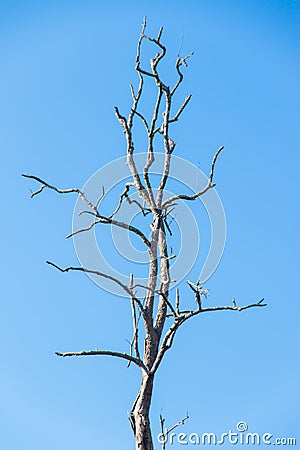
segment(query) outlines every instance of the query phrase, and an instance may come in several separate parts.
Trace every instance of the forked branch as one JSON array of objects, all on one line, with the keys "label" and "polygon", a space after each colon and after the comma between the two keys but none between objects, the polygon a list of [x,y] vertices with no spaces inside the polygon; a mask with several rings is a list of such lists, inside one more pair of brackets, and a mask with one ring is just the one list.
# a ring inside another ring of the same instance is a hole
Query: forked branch
[{"label": "forked branch", "polygon": [[160,423],[161,431],[160,435],[162,439],[162,450],[165,450],[168,437],[169,434],[175,429],[179,426],[184,425],[185,421],[189,419],[189,417],[188,412],[185,417],[179,421],[169,428],[167,429],[164,428],[165,420],[161,414],[160,415]]},{"label": "forked branch", "polygon": [[176,61],[176,68],[178,75],[178,79],[176,83],[171,92],[171,95],[173,95],[183,80],[183,74],[180,69],[180,68],[183,64],[186,68],[187,66],[186,60],[192,56],[193,56],[194,52],[193,51],[184,57],[178,57]]},{"label": "forked branch", "polygon": [[52,185],[51,185],[40,178],[36,176],[27,174],[22,174],[23,177],[27,178],[32,179],[40,183],[41,185],[39,189],[31,193],[31,198],[32,198],[40,193],[45,189],[47,188],[61,194],[76,193],[79,195],[83,202],[93,210],[97,215],[99,214],[96,206],[91,203],[86,197],[82,191],[77,188],[61,189],[58,188]]},{"label": "forked branch", "polygon": [[212,164],[210,174],[207,184],[202,190],[192,195],[188,195],[184,194],[175,195],[171,197],[162,203],[162,209],[164,209],[175,201],[179,199],[186,200],[190,201],[198,198],[204,194],[210,189],[215,187],[215,185],[213,182],[214,171],[216,162],[219,155],[224,148],[224,146],[221,146],[217,151],[214,156],[212,162]]},{"label": "forked branch", "polygon": [[[220,306],[204,308],[198,306],[198,308],[193,310],[188,310],[178,311],[179,315],[174,322],[169,328],[166,332],[161,344],[157,357],[151,369],[151,373],[155,374],[167,350],[171,348],[176,334],[180,326],[189,319],[201,313],[217,311],[223,311],[227,310],[234,311],[241,311],[252,308],[259,307],[263,307],[267,305],[264,302],[264,298],[257,302],[249,304],[244,306],[238,307],[235,302],[231,305]],[[179,304],[179,295],[176,300]]]},{"label": "forked branch", "polygon": [[[82,191],[77,188],[64,189],[60,189],[56,187],[49,184],[40,178],[35,176],[26,174],[22,174],[22,176],[32,179],[41,183],[41,187],[36,191],[31,194],[31,198],[40,193],[47,188],[53,190],[58,193],[63,194],[73,193],[77,193],[84,203],[91,209],[90,213],[96,218],[94,222],[90,224],[90,226],[77,230],[67,235],[67,239],[79,233],[85,232],[93,228],[97,223],[109,224],[125,229],[132,232],[142,239],[142,240],[149,250],[150,251],[151,246],[149,241],[146,237],[141,230],[129,224],[113,219],[112,216],[117,213],[115,212],[109,217],[104,216],[98,212],[98,206],[99,200],[95,205],[88,200],[83,191]],[[140,206],[139,202],[135,201],[130,201],[136,203]],[[101,197],[104,195],[102,193]],[[146,210],[146,208],[142,208]]]}]

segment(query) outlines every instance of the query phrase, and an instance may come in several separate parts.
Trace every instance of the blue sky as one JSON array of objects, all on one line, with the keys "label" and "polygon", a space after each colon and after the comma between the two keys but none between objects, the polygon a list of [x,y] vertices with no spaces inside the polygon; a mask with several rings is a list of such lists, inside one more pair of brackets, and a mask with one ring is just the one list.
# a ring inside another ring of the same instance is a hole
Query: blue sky
[{"label": "blue sky", "polygon": [[158,432],[158,417],[161,411],[170,425],[189,411],[190,419],[180,431],[221,433],[234,428],[239,420],[247,421],[250,431],[271,433],[276,437],[296,437],[299,420],[299,291],[298,286],[299,230],[299,31],[300,3],[296,1],[186,1],[179,4],[169,2],[60,2],[0,1],[0,122],[2,214],[1,313],[1,376],[0,447],[12,450],[69,450],[134,448],[126,415],[137,393],[139,371],[111,358],[58,359],[54,351],[106,348],[125,350],[131,332],[127,301],[111,296],[80,274],[62,274],[45,265],[47,258],[64,266],[78,263],[72,243],[64,238],[70,231],[75,197],[62,197],[48,191],[32,200],[28,197],[35,183],[21,178],[21,173],[30,172],[63,187],[82,186],[97,169],[124,154],[123,136],[112,109],[116,103],[125,112],[130,104],[129,82],[135,80],[134,63],[136,44],[142,17],[147,14],[150,34],[163,25],[169,60],[165,72],[168,77],[183,34],[183,54],[194,50],[178,100],[191,92],[194,97],[174,130],[176,154],[189,160],[208,174],[212,154],[222,144],[225,148],[216,170],[217,188],[225,209],[228,231],[225,253],[217,270],[207,284],[211,294],[207,303],[227,304],[234,295],[242,305],[266,297],[268,308],[235,313],[216,313],[196,318],[178,334],[173,351],[168,354],[157,377],[152,408],[153,432]]}]

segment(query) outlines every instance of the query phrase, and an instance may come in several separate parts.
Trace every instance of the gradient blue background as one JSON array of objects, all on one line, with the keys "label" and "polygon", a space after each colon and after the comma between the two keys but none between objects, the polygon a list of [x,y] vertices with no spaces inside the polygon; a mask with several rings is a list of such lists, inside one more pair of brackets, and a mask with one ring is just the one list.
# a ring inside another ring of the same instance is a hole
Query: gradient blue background
[{"label": "gradient blue background", "polygon": [[135,80],[133,65],[142,16],[148,15],[149,33],[155,33],[162,24],[165,28],[164,41],[168,47],[171,68],[184,32],[183,54],[195,49],[179,98],[191,92],[193,98],[173,134],[177,143],[176,154],[186,158],[208,173],[212,153],[222,144],[227,148],[217,166],[216,179],[227,217],[228,239],[221,264],[207,285],[211,293],[208,303],[227,304],[234,295],[242,305],[265,296],[269,307],[240,314],[223,312],[198,317],[178,334],[173,351],[168,354],[157,377],[152,408],[153,433],[158,433],[158,417],[161,411],[170,426],[189,411],[190,419],[180,431],[222,433],[234,428],[238,420],[245,420],[253,432],[270,432],[276,437],[296,437],[299,424],[299,228],[299,1],[201,1],[186,1],[175,4],[167,0],[163,2],[0,1],[0,125],[2,217],[1,224],[1,366],[0,447],[9,450],[68,450],[127,449],[135,447],[126,416],[136,395],[139,379],[138,370],[112,358],[61,359],[54,356],[55,351],[107,348],[126,350],[131,331],[128,307],[125,300],[112,298],[81,274],[61,274],[44,264],[46,258],[65,265],[77,263],[71,242],[63,238],[70,230],[75,197],[61,197],[49,191],[31,201],[28,194],[37,186],[19,175],[24,172],[36,174],[60,186],[81,186],[97,168],[124,154],[123,136],[112,108],[117,103],[124,112],[130,103],[128,83]]}]

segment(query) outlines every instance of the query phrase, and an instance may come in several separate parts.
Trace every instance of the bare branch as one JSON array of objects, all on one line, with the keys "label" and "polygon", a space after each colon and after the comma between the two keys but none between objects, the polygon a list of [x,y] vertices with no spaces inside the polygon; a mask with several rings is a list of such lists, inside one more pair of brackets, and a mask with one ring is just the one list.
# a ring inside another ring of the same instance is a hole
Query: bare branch
[{"label": "bare branch", "polygon": [[41,183],[41,187],[36,191],[31,194],[31,198],[43,191],[43,189],[47,188],[53,190],[58,193],[63,194],[73,193],[77,193],[85,204],[87,204],[98,216],[98,211],[96,206],[91,203],[86,197],[82,191],[77,188],[64,189],[60,189],[56,187],[49,184],[40,178],[32,175],[26,174],[22,174],[22,176],[27,178],[32,179]]},{"label": "bare branch", "polygon": [[135,186],[133,182],[128,182],[128,184],[127,182],[123,191],[120,195],[120,199],[118,205],[116,209],[109,217],[110,220],[114,215],[116,215],[120,209],[121,206],[124,198],[126,198],[127,202],[130,204],[136,204],[141,210],[144,216],[145,216],[151,212],[152,211],[148,208],[145,208],[145,207],[141,205],[141,203],[136,200],[131,200],[128,194],[129,191],[131,186]]},{"label": "bare branch", "polygon": [[101,220],[99,219],[91,223],[88,227],[84,228],[82,228],[71,233],[66,236],[66,239],[68,239],[73,236],[78,234],[84,232],[91,230],[96,224],[101,223]]},{"label": "bare branch", "polygon": [[[79,214],[85,213],[89,213],[98,218],[98,219],[89,226],[76,231],[71,233],[66,237],[68,238],[76,234],[90,230],[94,226],[98,223],[109,224],[114,225],[121,228],[126,229],[134,233],[140,237],[149,250],[151,246],[149,241],[143,233],[137,228],[133,226],[120,221],[115,220],[110,217],[103,216],[99,212],[96,205],[93,204],[88,200],[83,192],[76,188],[66,189],[59,189],[54,186],[50,185],[43,180],[38,177],[32,175],[28,175],[22,174],[24,177],[33,179],[37,181],[42,184],[41,188],[37,191],[32,193],[31,196],[32,197],[43,191],[43,189],[48,188],[55,191],[61,194],[76,193],[79,195],[83,202],[89,206],[92,212],[87,211],[83,211]],[[142,207],[139,202],[134,200],[130,200],[131,203],[136,203],[140,207],[146,211],[148,209]],[[119,208],[121,200],[120,201],[116,211],[112,214],[114,215]],[[99,200],[96,202],[99,203]]]},{"label": "bare branch", "polygon": [[[171,315],[175,318],[177,315],[172,305],[169,301],[165,293],[160,290],[152,289],[151,287],[140,284],[139,285],[138,283],[133,285],[133,289],[137,287],[140,287],[145,289],[155,294],[163,296],[163,297],[169,308],[171,312]],[[168,259],[170,259],[169,257]]]},{"label": "bare branch", "polygon": [[139,67],[140,63],[141,45],[142,41],[145,36],[144,33],[145,33],[146,25],[146,18],[145,16],[142,24],[142,28],[138,42],[137,48],[136,63],[135,69],[141,74],[143,73],[144,74],[150,76],[154,76],[150,72],[144,71]]},{"label": "bare branch", "polygon": [[163,114],[164,120],[162,127],[162,131],[164,142],[165,158],[163,172],[159,186],[156,199],[157,207],[161,209],[161,204],[163,196],[163,191],[165,187],[169,174],[171,159],[171,155],[175,147],[175,143],[169,136],[169,120],[171,105],[171,97],[169,87],[165,92],[166,103],[165,110]]},{"label": "bare branch", "polygon": [[158,43],[159,42],[163,31],[163,27],[160,27],[157,38]]},{"label": "bare branch", "polygon": [[192,56],[193,56],[194,52],[192,51],[191,53],[184,57],[178,57],[176,61],[176,69],[179,77],[176,83],[171,92],[171,96],[173,96],[173,95],[183,80],[183,74],[180,69],[180,68],[183,64],[186,68],[187,66],[186,60]]},{"label": "bare branch", "polygon": [[162,87],[159,83],[158,88],[158,93],[156,102],[152,118],[151,125],[150,134],[153,135],[154,135],[159,111],[161,103],[163,91]]},{"label": "bare branch", "polygon": [[224,146],[221,146],[217,151],[215,154],[213,158],[211,170],[209,178],[210,183],[212,184],[213,182],[214,171],[216,162],[219,155],[224,148]]},{"label": "bare branch", "polygon": [[179,118],[181,114],[189,102],[192,96],[193,95],[188,95],[174,117],[175,118],[173,118],[169,120],[169,123],[176,122]]},{"label": "bare branch", "polygon": [[133,113],[129,117],[128,122],[123,115],[120,114],[118,107],[115,107],[115,112],[116,116],[124,130],[126,136],[127,146],[127,163],[132,175],[135,186],[139,196],[146,202],[150,205],[150,201],[149,196],[142,183],[136,167],[135,162],[133,157],[134,147],[131,130]]},{"label": "bare branch", "polygon": [[203,312],[218,311],[226,310],[239,311],[239,312],[250,308],[259,307],[264,307],[268,305],[265,303],[264,302],[263,304],[264,298],[259,301],[259,302],[246,305],[246,306],[239,307],[235,306],[222,306],[216,307],[202,308],[200,312],[203,313]]},{"label": "bare branch", "polygon": [[[166,219],[164,217],[164,222],[167,229],[170,235],[171,237],[172,235],[172,231]],[[169,257],[168,257],[169,259],[171,258]]]},{"label": "bare branch", "polygon": [[[160,41],[163,29],[161,26],[157,38],[153,38],[146,35],[145,36],[146,21],[144,20],[141,34],[138,43],[138,48],[136,60],[136,64],[135,69],[141,74],[145,75],[149,77],[154,77],[158,85],[160,84],[164,90],[168,90],[168,88],[160,79],[157,70],[157,66],[161,59],[165,56],[166,52],[166,48]],[[141,44],[143,39],[145,39],[156,44],[160,48],[161,52],[156,54],[154,58],[150,60],[150,63],[152,72],[150,72],[141,68],[140,64]]]},{"label": "bare branch", "polygon": [[[128,120],[128,124],[130,130],[132,126],[133,117],[137,110],[138,103],[140,99],[142,93],[143,87],[143,78],[141,73],[139,73],[139,85],[138,90],[136,96],[132,87],[131,85],[131,91],[133,98],[133,105],[130,112]],[[141,44],[146,26],[146,16],[143,21],[142,28],[142,30],[139,38],[137,47],[136,64],[136,66],[138,62],[140,57],[140,52]]]},{"label": "bare branch", "polygon": [[[147,247],[149,251],[150,254],[151,252],[151,246],[149,241],[139,228],[137,228],[124,222],[118,221],[105,216],[100,215],[99,213],[95,214],[91,212],[87,211],[82,211],[81,214],[85,213],[90,214],[98,218],[98,220],[96,220],[89,226],[85,228],[80,229],[74,232],[67,236],[67,238],[82,232],[88,231],[89,230],[99,223],[105,224],[109,224],[125,229],[134,233],[141,238],[141,239]],[[137,203],[139,207],[140,206],[141,206],[138,201],[132,200],[131,203]],[[141,207],[146,211],[148,209],[146,208]],[[148,213],[144,213],[145,216]]]},{"label": "bare branch", "polygon": [[161,208],[164,209],[168,206],[169,206],[176,200],[180,199],[184,200],[188,200],[188,201],[197,199],[199,197],[215,186],[214,182],[213,184],[213,179],[215,164],[220,153],[224,148],[224,146],[221,146],[217,151],[214,156],[212,163],[212,165],[210,175],[206,186],[200,191],[192,195],[188,195],[184,194],[175,195],[172,197],[163,202]]},{"label": "bare branch", "polygon": [[151,251],[151,246],[149,241],[143,233],[137,228],[131,225],[129,225],[123,222],[117,221],[113,219],[104,218],[103,222],[101,223],[109,223],[118,227],[126,229],[133,232],[140,237],[149,250],[150,253]]},{"label": "bare branch", "polygon": [[112,281],[121,287],[129,296],[133,298],[135,302],[138,306],[143,316],[147,321],[148,319],[143,306],[140,300],[136,297],[134,295],[131,289],[123,283],[118,279],[108,274],[100,272],[95,270],[91,270],[83,267],[72,267],[62,268],[57,265],[56,264],[49,261],[46,261],[46,263],[54,267],[60,271],[60,272],[79,271],[96,275]]},{"label": "bare branch", "polygon": [[[159,77],[157,70],[157,66],[160,60],[164,57],[166,53],[166,49],[164,45],[162,45],[158,39],[149,37],[150,36],[143,35],[142,38],[155,43],[161,50],[161,52],[157,54],[154,58],[150,60],[150,64],[151,66],[152,72],[145,70],[140,67],[140,59],[137,59],[136,64],[136,70],[140,73],[146,75],[146,76],[155,78],[157,83],[162,83]],[[167,86],[163,84],[164,89],[167,89]]]},{"label": "bare branch", "polygon": [[[143,115],[140,116],[144,123],[148,134],[148,154],[146,163],[144,169],[144,178],[149,198],[151,208],[154,210],[156,206],[148,173],[149,173],[149,169],[154,160],[153,153],[153,145],[154,131],[156,124],[159,109],[162,97],[162,91],[165,86],[161,81],[157,72],[157,66],[160,60],[164,57],[166,50],[164,46],[160,42],[162,32],[162,28],[160,28],[157,39],[151,38],[145,35],[146,21],[144,20],[141,33],[138,44],[136,59],[136,65],[135,67],[139,75],[140,79],[142,79],[142,74],[151,77],[155,77],[158,88],[158,95],[151,122],[150,129]],[[152,73],[143,69],[140,67],[141,45],[144,38],[156,44],[161,49],[161,53],[159,53],[150,61]],[[133,109],[136,111],[135,103]],[[138,96],[134,97],[134,99]]]},{"label": "bare branch", "polygon": [[144,169],[144,178],[147,188],[152,206],[154,208],[156,207],[153,193],[152,188],[149,177],[149,170],[154,161],[153,148],[153,143],[155,132],[155,128],[157,120],[159,110],[162,98],[163,89],[159,83],[158,88],[158,93],[156,102],[151,122],[151,127],[148,133],[148,149],[147,160]]},{"label": "bare branch", "polygon": [[193,283],[188,280],[187,279],[187,283],[195,295],[195,300],[198,306],[198,310],[201,310],[202,306],[201,300],[204,298],[205,300],[207,297],[208,293],[208,289],[207,289],[200,285],[200,281],[198,280],[196,284]]},{"label": "bare branch", "polygon": [[179,301],[180,303],[179,289],[176,289],[176,296],[175,307],[176,315],[179,315]]},{"label": "bare branch", "polygon": [[[149,127],[148,123],[146,119],[141,113],[136,110],[137,104],[135,108],[134,107],[132,108],[133,114],[137,115],[142,121],[143,122],[146,129],[147,133],[149,133]],[[130,89],[133,101],[135,106],[136,98],[137,98],[134,91],[133,85],[130,82]],[[142,76],[139,73],[140,77]],[[139,80],[142,81],[143,83],[143,80]]]},{"label": "bare branch", "polygon": [[[134,296],[132,294],[131,296],[131,307],[132,311],[133,331],[133,344],[135,352],[136,357],[140,360],[139,345],[139,335],[138,320],[136,312]],[[133,274],[130,274],[130,289],[132,293],[133,291]]]},{"label": "bare branch", "polygon": [[129,287],[124,284],[121,282],[116,278],[110,275],[94,270],[87,269],[83,267],[72,267],[72,266],[64,268],[59,267],[58,265],[50,261],[46,261],[47,264],[52,266],[59,270],[61,272],[77,271],[81,271],[87,273],[96,274],[94,275],[100,276],[115,282],[116,283],[129,295],[133,294],[132,293]]},{"label": "bare branch", "polygon": [[165,419],[160,414],[160,420],[161,434],[163,438],[162,445],[162,450],[165,450],[165,443],[166,445],[168,435],[176,428],[179,426],[184,425],[185,421],[189,419],[189,417],[188,412],[185,417],[172,426],[168,429],[165,430],[164,427]]},{"label": "bare branch", "polygon": [[91,211],[85,210],[83,210],[79,212],[78,215],[80,216],[84,214],[85,214],[91,215],[95,217],[99,216],[95,213]]},{"label": "bare branch", "polygon": [[141,360],[125,353],[118,352],[106,350],[94,350],[90,351],[70,352],[63,353],[59,352],[55,352],[56,355],[61,357],[82,356],[96,356],[100,355],[116,357],[129,361],[135,364],[142,369],[147,373],[148,373],[148,369],[147,368]]},{"label": "bare branch", "polygon": [[173,343],[175,335],[180,326],[189,319],[201,313],[217,311],[223,311],[227,310],[236,311],[241,311],[252,308],[259,307],[263,307],[267,305],[264,302],[264,297],[260,301],[240,307],[234,306],[221,306],[205,308],[198,308],[194,310],[190,310],[180,311],[180,314],[174,322],[166,332],[154,363],[151,369],[151,373],[155,374],[162,360],[164,355],[168,349],[170,349]]},{"label": "bare branch", "polygon": [[118,213],[122,204],[123,198],[129,196],[126,194],[128,194],[130,187],[134,185],[134,183],[132,182],[127,182],[123,191],[120,195],[120,199],[116,209],[115,210],[109,217],[110,218],[111,218]]},{"label": "bare branch", "polygon": [[162,360],[164,355],[169,348],[171,348],[176,332],[180,326],[184,321],[185,320],[183,316],[179,316],[177,319],[170,327],[167,331],[162,341],[159,352],[158,353],[151,369],[151,373],[155,374]]},{"label": "bare branch", "polygon": [[140,112],[136,111],[134,111],[134,114],[138,116],[142,121],[143,122],[146,129],[147,133],[149,133],[149,126],[146,119]]},{"label": "bare branch", "polygon": [[105,194],[104,186],[102,186],[102,192],[97,201],[95,205],[95,206],[97,209],[102,199],[104,198]]},{"label": "bare branch", "polygon": [[185,310],[180,312],[180,314],[184,316],[184,320],[186,320],[200,313],[216,311],[226,311],[224,310],[238,311],[240,312],[247,309],[257,307],[263,307],[267,306],[267,304],[262,302],[264,302],[264,298],[259,301],[255,303],[250,304],[240,307],[237,306],[235,300],[234,301],[232,306],[230,305],[211,307],[206,308],[202,308],[199,310]]}]

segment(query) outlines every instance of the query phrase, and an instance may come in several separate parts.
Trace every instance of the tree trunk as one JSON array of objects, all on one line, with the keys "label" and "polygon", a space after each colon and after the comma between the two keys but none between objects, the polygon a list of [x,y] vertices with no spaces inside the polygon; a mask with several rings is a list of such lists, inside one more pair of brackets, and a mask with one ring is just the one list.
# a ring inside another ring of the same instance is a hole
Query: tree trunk
[{"label": "tree trunk", "polygon": [[153,387],[153,375],[149,375],[143,374],[142,379],[141,385],[139,393],[132,410],[132,417],[134,425],[134,430],[136,445],[136,450],[153,450],[153,444],[150,425],[150,420],[149,415],[152,395]]},{"label": "tree trunk", "polygon": [[[160,296],[155,324],[145,324],[146,334],[144,350],[144,357],[143,361],[146,367],[150,370],[153,365],[157,356],[160,339],[165,321],[167,308],[165,300],[168,296],[169,284],[169,267],[163,222],[160,215],[156,214],[152,225],[151,248],[152,252],[151,256],[148,283],[148,291],[145,303],[145,307],[152,318],[153,313],[154,299],[153,291],[157,288],[157,281],[158,263],[157,258],[158,250],[161,258],[160,265],[160,271],[162,278],[160,286],[160,290],[164,293],[164,296]],[[151,434],[150,420],[149,415],[153,389],[154,373],[151,374],[143,373],[139,393],[132,409],[131,417],[136,444],[136,450],[153,450],[153,442]]]}]

